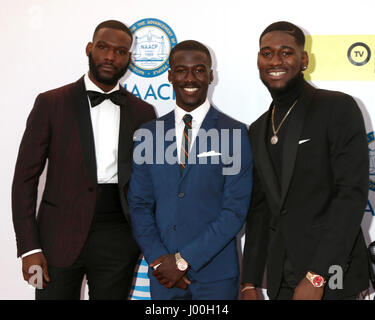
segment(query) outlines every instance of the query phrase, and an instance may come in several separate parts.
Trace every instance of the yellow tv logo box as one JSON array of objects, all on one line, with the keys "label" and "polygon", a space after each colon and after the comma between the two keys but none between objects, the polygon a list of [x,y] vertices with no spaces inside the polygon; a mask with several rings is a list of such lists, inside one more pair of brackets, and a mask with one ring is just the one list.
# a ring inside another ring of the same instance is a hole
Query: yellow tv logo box
[{"label": "yellow tv logo box", "polygon": [[309,53],[309,65],[305,72],[305,78],[312,81],[316,80],[353,81],[375,81],[375,35],[320,35],[316,36],[306,36],[305,50]]}]

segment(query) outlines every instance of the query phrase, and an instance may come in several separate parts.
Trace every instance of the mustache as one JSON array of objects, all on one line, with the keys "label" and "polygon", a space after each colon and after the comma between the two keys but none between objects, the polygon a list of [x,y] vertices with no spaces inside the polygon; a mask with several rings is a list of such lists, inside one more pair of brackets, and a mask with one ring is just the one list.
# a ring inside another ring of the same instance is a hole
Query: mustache
[{"label": "mustache", "polygon": [[[122,68],[117,67],[110,62],[108,62],[108,61],[96,64],[93,58],[91,53],[90,52],[88,56],[89,64],[89,69],[92,73],[95,79],[101,83],[105,84],[109,84],[111,85],[116,84],[119,79],[123,77],[127,70],[130,63],[130,58],[127,64]],[[101,66],[110,66],[115,70],[114,74],[110,79],[102,77],[98,69]]]}]

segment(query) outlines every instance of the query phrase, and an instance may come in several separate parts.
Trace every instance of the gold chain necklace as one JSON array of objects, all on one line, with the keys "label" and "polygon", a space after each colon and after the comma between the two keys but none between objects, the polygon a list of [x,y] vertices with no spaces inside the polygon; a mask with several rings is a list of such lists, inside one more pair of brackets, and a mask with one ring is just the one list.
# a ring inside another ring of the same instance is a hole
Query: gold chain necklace
[{"label": "gold chain necklace", "polygon": [[274,134],[271,138],[271,144],[276,145],[278,141],[278,137],[277,134],[290,112],[293,108],[297,102],[297,100],[295,100],[295,101],[289,109],[286,114],[283,118],[279,125],[277,129],[275,131],[274,119],[275,105],[273,106],[272,113],[272,118],[271,116],[273,134]]}]

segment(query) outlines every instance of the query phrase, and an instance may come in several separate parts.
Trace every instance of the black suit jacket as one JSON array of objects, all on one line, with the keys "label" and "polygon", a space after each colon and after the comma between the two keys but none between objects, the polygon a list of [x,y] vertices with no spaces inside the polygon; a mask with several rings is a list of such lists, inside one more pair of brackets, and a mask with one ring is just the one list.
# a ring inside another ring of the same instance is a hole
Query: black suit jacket
[{"label": "black suit jacket", "polygon": [[369,283],[366,249],[360,225],[367,204],[369,169],[367,138],[362,115],[353,98],[343,93],[316,89],[305,82],[305,87],[290,117],[286,129],[283,148],[281,190],[278,186],[277,180],[267,148],[265,139],[271,108],[249,127],[249,134],[254,157],[255,170],[252,203],[248,216],[243,262],[243,281],[261,285],[264,271],[267,266],[267,284],[268,294],[271,299],[276,297],[281,283],[283,265],[286,253],[292,265],[295,278],[299,282],[309,270],[328,278],[330,266],[337,265],[341,267],[344,273],[343,290],[331,290],[327,284],[325,291],[325,298],[338,298],[353,295],[367,288]]},{"label": "black suit jacket", "polygon": [[[78,256],[87,237],[95,208],[97,187],[97,173],[94,141],[89,106],[83,77],[76,82],[41,94],[37,98],[28,119],[26,128],[20,147],[13,180],[12,193],[13,220],[17,242],[18,256],[37,248],[42,248],[49,264],[58,267],[70,266]],[[155,113],[152,106],[144,102],[122,88],[125,95],[124,101],[121,107],[118,158],[118,181],[121,200],[125,216],[129,220],[129,215],[126,197],[126,191],[131,172],[131,167],[134,131],[142,124],[155,118]],[[38,180],[48,159],[48,167],[45,187],[37,218],[36,210]]]}]

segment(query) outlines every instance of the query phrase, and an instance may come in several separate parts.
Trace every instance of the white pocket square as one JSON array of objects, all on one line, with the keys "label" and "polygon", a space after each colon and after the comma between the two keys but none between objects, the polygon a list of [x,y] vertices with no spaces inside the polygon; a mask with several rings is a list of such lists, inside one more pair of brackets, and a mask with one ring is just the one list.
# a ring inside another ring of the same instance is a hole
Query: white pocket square
[{"label": "white pocket square", "polygon": [[306,139],[305,140],[301,140],[300,139],[299,144],[302,144],[311,140],[312,139]]},{"label": "white pocket square", "polygon": [[203,152],[197,155],[197,157],[203,157],[218,156],[222,154],[215,151],[210,151],[208,152]]}]

